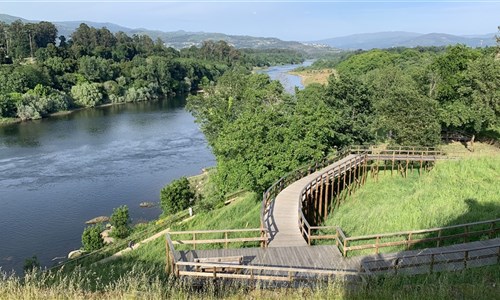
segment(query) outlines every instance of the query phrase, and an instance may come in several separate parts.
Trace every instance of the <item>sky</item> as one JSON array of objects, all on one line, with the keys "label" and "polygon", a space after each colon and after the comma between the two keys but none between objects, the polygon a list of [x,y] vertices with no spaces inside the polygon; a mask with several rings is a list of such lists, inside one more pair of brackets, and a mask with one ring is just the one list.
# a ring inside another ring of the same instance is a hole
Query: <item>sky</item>
[{"label": "sky", "polygon": [[270,37],[277,37],[284,40],[312,41],[352,34],[387,31],[406,31],[422,33],[431,33],[435,32],[462,35],[484,34],[497,32],[497,28],[500,24],[500,1],[430,1],[418,0],[396,1],[273,1],[267,0],[255,1],[212,1],[208,0],[192,1],[163,1],[159,0],[141,1],[54,1],[24,0],[10,1],[0,0],[0,13],[17,16],[31,20],[64,21],[82,21],[109,22],[132,28],[143,28],[166,31],[184,30],[189,31],[219,32],[228,34]]}]

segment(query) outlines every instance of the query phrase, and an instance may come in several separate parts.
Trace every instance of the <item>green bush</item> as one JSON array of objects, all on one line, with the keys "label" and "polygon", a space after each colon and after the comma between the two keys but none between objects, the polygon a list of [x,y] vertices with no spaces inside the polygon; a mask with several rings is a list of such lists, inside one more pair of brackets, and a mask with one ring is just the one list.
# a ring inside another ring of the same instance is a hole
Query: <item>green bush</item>
[{"label": "green bush", "polygon": [[23,269],[25,273],[27,273],[31,272],[35,269],[39,269],[40,268],[40,264],[38,259],[36,255],[35,255],[30,258],[25,259]]},{"label": "green bush", "polygon": [[171,214],[180,211],[189,207],[190,201],[194,198],[195,194],[191,187],[187,178],[186,177],[182,177],[178,179],[173,181],[162,189],[160,195],[160,203],[164,214]]},{"label": "green bush", "polygon": [[113,227],[112,233],[113,237],[124,238],[128,236],[130,232],[130,222],[129,211],[128,206],[124,205],[114,209],[112,216],[111,214],[110,222]]},{"label": "green bush", "polygon": [[103,230],[102,226],[96,225],[92,225],[94,226],[89,226],[84,229],[82,236],[82,244],[85,251],[89,251],[89,252],[97,250],[103,247],[104,245],[104,241],[101,235],[101,233]]}]

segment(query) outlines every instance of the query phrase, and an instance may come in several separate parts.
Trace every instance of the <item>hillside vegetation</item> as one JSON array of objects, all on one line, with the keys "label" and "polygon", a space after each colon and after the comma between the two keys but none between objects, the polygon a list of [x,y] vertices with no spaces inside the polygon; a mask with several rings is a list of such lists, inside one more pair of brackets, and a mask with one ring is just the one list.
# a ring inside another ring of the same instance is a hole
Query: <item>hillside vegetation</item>
[{"label": "hillside vegetation", "polygon": [[396,172],[391,176],[390,171],[381,171],[377,179],[368,177],[367,183],[349,197],[326,221],[326,225],[339,225],[348,236],[354,236],[422,229],[454,225],[498,218],[500,209],[500,185],[498,184],[500,176],[500,152],[497,151],[493,156],[471,157],[458,160],[438,161],[431,171],[419,176],[416,170],[405,179]]}]

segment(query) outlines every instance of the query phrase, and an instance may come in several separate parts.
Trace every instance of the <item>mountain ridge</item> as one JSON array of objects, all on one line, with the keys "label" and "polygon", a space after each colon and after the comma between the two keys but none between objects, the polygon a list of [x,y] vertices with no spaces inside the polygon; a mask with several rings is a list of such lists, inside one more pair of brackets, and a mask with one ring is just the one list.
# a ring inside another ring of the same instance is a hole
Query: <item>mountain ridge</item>
[{"label": "mountain ridge", "polygon": [[443,46],[457,44],[464,44],[472,47],[491,46],[495,45],[495,33],[468,35],[455,35],[443,33],[422,33],[399,31],[389,31],[387,32],[380,32],[356,34],[339,37],[325,39],[314,41],[314,43],[318,43],[336,47],[345,50],[360,49],[367,50],[375,48],[409,47],[424,46]]},{"label": "mountain ridge", "polygon": [[[97,28],[105,27],[113,33],[122,31],[129,35],[136,34],[150,36],[154,41],[158,38],[162,39],[166,45],[178,49],[201,45],[206,40],[223,40],[238,48],[268,49],[273,48],[291,49],[308,53],[335,52],[339,49],[347,50],[401,47],[434,46],[443,46],[457,44],[464,44],[472,47],[493,46],[496,42],[494,33],[484,34],[456,35],[441,33],[421,33],[402,31],[392,31],[356,34],[307,42],[287,41],[274,37],[258,37],[247,35],[232,35],[221,33],[199,31],[193,32],[183,30],[169,31],[154,30],[143,28],[131,28],[108,22],[81,21],[50,21],[57,27],[59,34],[69,38],[72,32],[82,23]],[[24,22],[41,22],[37,20],[30,20],[5,14],[0,14],[0,21],[11,23],[18,19]]]}]

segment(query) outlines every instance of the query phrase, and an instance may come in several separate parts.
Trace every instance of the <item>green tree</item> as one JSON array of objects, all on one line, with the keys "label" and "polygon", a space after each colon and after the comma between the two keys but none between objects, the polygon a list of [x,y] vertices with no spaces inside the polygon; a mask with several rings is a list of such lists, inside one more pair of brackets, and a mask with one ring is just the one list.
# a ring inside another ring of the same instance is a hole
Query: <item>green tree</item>
[{"label": "green tree", "polygon": [[103,95],[100,90],[101,90],[101,86],[96,83],[83,83],[75,85],[71,89],[71,96],[75,99],[75,103],[82,106],[87,107],[94,107],[102,103]]},{"label": "green tree", "polygon": [[172,214],[182,210],[188,208],[190,204],[190,201],[194,198],[195,194],[191,187],[189,182],[186,177],[182,177],[178,179],[173,181],[162,189],[160,193],[160,204],[164,214]]},{"label": "green tree", "polygon": [[111,62],[105,59],[100,57],[88,56],[82,56],[78,61],[78,72],[84,76],[89,82],[103,82],[112,79],[114,74]]},{"label": "green tree", "polygon": [[128,206],[124,205],[114,209],[112,216],[111,214],[110,222],[113,227],[112,233],[114,237],[123,238],[127,237],[130,233],[130,222],[129,211]]},{"label": "green tree", "polygon": [[432,146],[437,145],[440,141],[440,134],[441,130],[438,111],[438,102],[419,92],[416,82],[407,74],[398,68],[390,67],[378,70],[373,74],[376,79],[372,83],[374,92],[376,128],[388,135],[392,143],[403,145],[413,145]]},{"label": "green tree", "polygon": [[90,252],[95,251],[103,247],[104,245],[104,241],[101,235],[101,233],[103,230],[102,226],[98,225],[93,225],[85,228],[82,235],[82,245],[84,250]]}]

